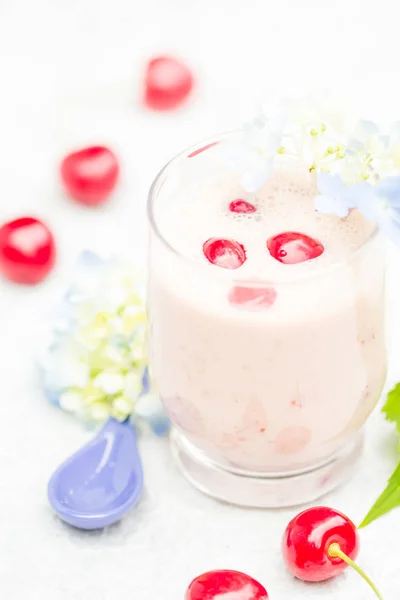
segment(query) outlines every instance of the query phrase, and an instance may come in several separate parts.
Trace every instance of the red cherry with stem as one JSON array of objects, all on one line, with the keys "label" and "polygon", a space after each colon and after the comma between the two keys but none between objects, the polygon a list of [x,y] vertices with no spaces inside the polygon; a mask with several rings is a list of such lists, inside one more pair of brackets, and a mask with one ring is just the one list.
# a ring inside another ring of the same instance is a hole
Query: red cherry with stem
[{"label": "red cherry with stem", "polygon": [[159,56],[149,61],[145,77],[145,102],[148,107],[155,110],[172,110],[177,108],[186,100],[193,88],[194,80],[191,72],[187,66],[178,60],[174,58],[166,56]]},{"label": "red cherry with stem", "polygon": [[249,310],[261,310],[269,308],[274,304],[277,294],[275,289],[271,287],[258,287],[236,286],[229,291],[228,298],[231,304],[239,308],[243,308]]},{"label": "red cherry with stem", "polygon": [[230,570],[213,570],[200,575],[193,580],[187,589],[184,600],[268,600],[268,595],[266,590],[261,584],[251,577],[241,572]]},{"label": "red cherry with stem", "polygon": [[54,266],[56,254],[54,238],[48,227],[38,219],[31,217],[23,217],[3,224],[0,228],[0,270],[5,277],[13,282],[27,284],[36,284],[43,280]]},{"label": "red cherry with stem", "polygon": [[94,206],[99,205],[105,202],[115,188],[118,178],[120,169],[116,155],[108,148],[103,146],[91,146],[69,154],[63,160],[60,167],[60,171],[61,179],[66,190],[70,196],[80,203],[90,206]]},{"label": "red cherry with stem", "polygon": [[246,261],[246,253],[243,245],[236,241],[228,239],[210,238],[203,245],[203,252],[208,261],[214,265],[228,269],[237,269]]},{"label": "red cherry with stem", "polygon": [[319,257],[324,251],[324,246],[317,240],[304,234],[296,232],[285,232],[272,237],[267,240],[267,247],[272,257],[282,263],[289,264],[294,264],[299,263]]},{"label": "red cherry with stem", "polygon": [[359,539],[356,527],[352,521],[342,513],[329,507],[318,506],[306,510],[300,513],[290,521],[285,531],[282,542],[282,552],[288,570],[296,577],[304,581],[313,582],[320,582],[336,576],[344,571],[348,566],[352,566],[372,588],[378,598],[382,600],[380,593],[372,582],[354,561],[359,551]]},{"label": "red cherry with stem", "polygon": [[252,213],[256,212],[256,207],[252,204],[242,199],[236,199],[229,204],[229,208],[230,212],[246,214]]}]

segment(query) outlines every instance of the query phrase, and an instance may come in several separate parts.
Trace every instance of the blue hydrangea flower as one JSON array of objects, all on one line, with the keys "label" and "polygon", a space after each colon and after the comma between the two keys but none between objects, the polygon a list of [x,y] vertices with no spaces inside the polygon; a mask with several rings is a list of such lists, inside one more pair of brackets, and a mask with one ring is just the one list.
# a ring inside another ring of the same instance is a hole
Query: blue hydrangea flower
[{"label": "blue hydrangea flower", "polygon": [[85,252],[79,259],[74,280],[62,301],[53,312],[51,333],[44,355],[39,365],[44,392],[49,401],[89,423],[99,424],[112,417],[122,421],[132,416],[135,420],[146,421],[152,430],[159,436],[168,430],[169,423],[149,374],[147,350],[147,326],[142,279],[132,266],[115,259],[104,260],[89,252]]},{"label": "blue hydrangea flower", "polygon": [[393,241],[398,244],[400,243],[400,176],[391,176],[381,180],[374,186],[369,186],[369,192],[360,197],[358,202],[357,207],[366,219],[377,223],[382,232],[386,235]]},{"label": "blue hydrangea flower", "polygon": [[315,199],[315,207],[317,211],[326,214],[334,214],[342,218],[347,217],[351,209],[356,207],[359,195],[363,193],[363,184],[348,186],[344,185],[340,175],[321,172],[317,174],[317,185],[319,193]]}]

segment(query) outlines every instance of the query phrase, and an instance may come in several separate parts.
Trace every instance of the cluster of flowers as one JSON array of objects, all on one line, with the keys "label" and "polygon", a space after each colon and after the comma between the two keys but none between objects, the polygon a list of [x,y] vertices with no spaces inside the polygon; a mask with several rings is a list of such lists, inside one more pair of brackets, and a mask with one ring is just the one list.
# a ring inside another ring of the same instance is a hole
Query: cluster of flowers
[{"label": "cluster of flowers", "polygon": [[376,222],[382,231],[396,242],[400,243],[400,123],[395,123],[387,135],[383,135],[375,123],[364,120],[354,120],[327,103],[319,102],[314,98],[307,97],[291,101],[282,101],[278,109],[270,118],[265,111],[244,127],[241,139],[226,143],[226,158],[231,167],[240,172],[243,188],[249,192],[255,192],[263,186],[269,177],[276,161],[281,154],[295,157],[315,177],[318,191],[314,206],[319,212],[336,215],[344,219],[352,209],[359,209],[368,220]]},{"label": "cluster of flowers", "polygon": [[149,374],[147,351],[147,325],[143,297],[143,280],[133,267],[116,259],[103,260],[90,252],[85,252],[78,262],[76,276],[64,299],[57,308],[52,325],[50,339],[40,363],[43,386],[47,398],[53,403],[89,423],[100,424],[112,417],[122,422],[132,415],[136,422],[146,422],[157,435],[162,435],[168,430],[169,424]]}]

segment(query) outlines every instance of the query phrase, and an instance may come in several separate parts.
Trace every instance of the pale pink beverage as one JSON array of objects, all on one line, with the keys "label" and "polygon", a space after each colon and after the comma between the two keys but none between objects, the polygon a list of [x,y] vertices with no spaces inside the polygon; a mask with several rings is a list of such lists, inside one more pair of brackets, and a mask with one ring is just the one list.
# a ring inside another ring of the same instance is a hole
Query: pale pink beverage
[{"label": "pale pink beverage", "polygon": [[[360,452],[363,425],[376,404],[384,383],[386,372],[383,307],[384,261],[380,237],[359,212],[353,210],[346,219],[314,212],[315,185],[312,175],[289,163],[278,164],[266,185],[256,194],[245,194],[237,175],[225,167],[218,144],[196,154],[192,148],[172,161],[159,175],[150,193],[149,213],[151,225],[149,303],[151,367],[162,400],[173,424],[172,447],[180,467],[191,482],[207,493],[226,501],[253,506],[280,506],[312,500],[333,488],[348,475]],[[283,232],[301,232],[319,241],[325,249],[319,257],[296,264],[284,264],[272,257],[267,247],[267,239]],[[210,238],[235,240],[245,248],[246,260],[238,269],[225,269],[210,263],[203,253],[203,244]],[[234,199],[245,199],[256,209],[248,214],[235,214],[228,209]]]}]

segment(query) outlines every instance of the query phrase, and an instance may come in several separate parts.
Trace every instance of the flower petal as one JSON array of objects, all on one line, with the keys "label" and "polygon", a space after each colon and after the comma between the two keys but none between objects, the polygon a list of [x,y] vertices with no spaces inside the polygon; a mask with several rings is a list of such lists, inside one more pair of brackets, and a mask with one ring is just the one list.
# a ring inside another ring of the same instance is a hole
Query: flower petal
[{"label": "flower petal", "polygon": [[394,220],[387,214],[382,214],[378,222],[379,227],[382,232],[393,242],[397,245],[400,245],[400,223]]},{"label": "flower petal", "polygon": [[315,199],[314,205],[316,210],[324,214],[333,214],[339,217],[343,218],[349,215],[349,208],[343,204],[339,199],[330,197],[331,196],[318,195]]},{"label": "flower petal", "polygon": [[318,188],[322,195],[326,196],[330,196],[334,198],[340,195],[344,187],[344,185],[338,173],[333,175],[329,173],[321,172],[317,174],[317,184]]},{"label": "flower petal", "polygon": [[121,373],[109,372],[106,371],[99,374],[93,381],[94,386],[99,389],[107,395],[112,395],[117,393],[123,390],[124,386],[124,377]]},{"label": "flower petal", "polygon": [[372,189],[374,193],[371,194],[370,192],[363,194],[363,196],[358,199],[357,204],[358,209],[363,215],[366,219],[372,222],[379,222],[380,214],[377,195],[376,197],[373,187]]},{"label": "flower petal", "polygon": [[390,205],[396,207],[400,207],[400,176],[390,176],[383,179],[376,184],[375,188],[377,196],[382,196],[388,200]]},{"label": "flower petal", "polygon": [[354,138],[363,144],[370,140],[373,136],[379,136],[379,129],[377,125],[373,122],[368,120],[361,119],[357,123],[354,134]]},{"label": "flower petal", "polygon": [[59,406],[68,412],[78,412],[82,408],[83,402],[82,395],[78,392],[70,390],[72,391],[67,391],[62,394],[59,399]]},{"label": "flower petal", "polygon": [[356,184],[345,186],[343,193],[343,200],[349,209],[355,208],[359,208],[360,204],[367,202],[367,198],[371,203],[375,202],[375,191],[372,185],[365,181]]},{"label": "flower petal", "polygon": [[92,404],[88,412],[88,416],[90,420],[97,422],[104,422],[110,417],[111,413],[111,407],[105,402],[97,402]]},{"label": "flower petal", "polygon": [[132,400],[122,395],[118,395],[120,396],[115,397],[112,403],[111,414],[113,417],[120,421],[123,421],[129,417],[132,412],[133,408],[133,404]]},{"label": "flower petal", "polygon": [[127,397],[135,401],[139,398],[143,391],[143,377],[142,373],[130,372],[125,376],[124,387],[124,392]]}]

